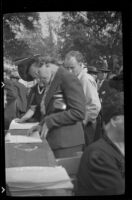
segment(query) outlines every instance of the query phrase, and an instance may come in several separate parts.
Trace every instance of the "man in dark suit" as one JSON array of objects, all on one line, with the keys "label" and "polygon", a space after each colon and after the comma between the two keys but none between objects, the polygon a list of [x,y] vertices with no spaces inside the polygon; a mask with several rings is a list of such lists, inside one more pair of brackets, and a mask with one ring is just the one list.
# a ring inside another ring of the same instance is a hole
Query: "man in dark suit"
[{"label": "man in dark suit", "polygon": [[[46,138],[50,145],[56,157],[65,157],[75,155],[76,152],[82,150],[84,143],[84,135],[82,125],[82,121],[85,115],[85,107],[84,105],[85,99],[82,87],[79,81],[75,76],[68,72],[63,68],[58,66],[53,59],[48,58],[38,58],[39,67],[36,67],[36,73],[39,79],[46,84],[46,89],[42,98],[42,101],[40,106],[42,115],[41,120],[39,125],[34,127],[28,131],[29,135],[36,131],[40,131],[41,137],[46,137]],[[26,76],[31,70],[34,65],[26,65],[27,67],[26,72]]]},{"label": "man in dark suit", "polygon": [[103,110],[104,130],[103,137],[96,142],[88,146],[83,155],[81,159],[80,165],[78,173],[76,192],[76,195],[83,196],[108,195],[117,195],[124,194],[125,190],[124,161],[124,154],[125,156],[124,147],[124,112],[123,107],[124,109],[123,102],[124,98],[123,93],[119,93],[115,92],[110,100],[105,102],[104,105],[105,110]]},{"label": "man in dark suit", "polygon": [[108,91],[109,93],[109,87],[110,89],[109,85],[109,81],[105,78],[107,78],[107,74],[111,71],[103,67],[102,67],[98,69],[98,73],[97,80],[98,89],[99,97],[102,103],[104,96],[105,98],[105,94],[106,96]]}]

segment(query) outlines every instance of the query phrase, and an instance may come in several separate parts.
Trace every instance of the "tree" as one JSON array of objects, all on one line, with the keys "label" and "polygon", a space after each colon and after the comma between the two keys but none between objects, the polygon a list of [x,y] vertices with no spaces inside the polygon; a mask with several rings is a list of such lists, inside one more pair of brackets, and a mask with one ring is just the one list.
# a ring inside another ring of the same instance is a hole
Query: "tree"
[{"label": "tree", "polygon": [[36,30],[38,27],[37,28],[39,18],[39,14],[38,13],[34,13],[30,12],[32,13],[9,13],[4,15],[3,18],[3,40],[4,56],[9,59],[13,60],[19,57],[23,57],[32,54],[31,50],[28,45],[24,40],[20,39],[22,37],[20,37],[23,32],[23,31],[27,30],[32,31]]},{"label": "tree", "polygon": [[61,51],[62,56],[64,57],[68,50],[80,50],[83,54],[85,57],[88,64],[89,65],[97,65],[98,67],[98,61],[102,62],[102,64],[104,64],[103,60],[105,59],[108,64],[109,68],[111,68],[112,70],[113,64],[113,55],[117,55],[117,57],[121,58],[122,56],[122,25],[121,14],[120,12],[108,11],[100,12],[63,12],[63,21],[61,30],[60,34],[64,41]]}]

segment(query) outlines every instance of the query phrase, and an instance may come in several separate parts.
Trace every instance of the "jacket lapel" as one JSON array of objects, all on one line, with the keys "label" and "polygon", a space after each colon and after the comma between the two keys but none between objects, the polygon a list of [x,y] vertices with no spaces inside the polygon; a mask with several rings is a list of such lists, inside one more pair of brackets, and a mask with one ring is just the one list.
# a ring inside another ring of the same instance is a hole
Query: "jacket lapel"
[{"label": "jacket lapel", "polygon": [[58,71],[57,71],[55,76],[54,79],[53,79],[49,89],[46,96],[45,101],[45,107],[47,108],[48,105],[55,92],[58,87],[59,83],[60,85],[61,78],[60,74],[61,70],[61,68],[59,68]]}]

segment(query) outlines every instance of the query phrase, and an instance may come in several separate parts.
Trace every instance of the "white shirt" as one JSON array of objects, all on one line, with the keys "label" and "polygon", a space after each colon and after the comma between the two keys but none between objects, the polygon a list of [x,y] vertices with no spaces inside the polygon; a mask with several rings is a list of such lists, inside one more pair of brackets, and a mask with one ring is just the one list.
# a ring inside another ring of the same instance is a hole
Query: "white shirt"
[{"label": "white shirt", "polygon": [[84,120],[86,125],[89,121],[90,121],[94,123],[95,122],[101,108],[101,104],[99,98],[97,90],[97,85],[95,80],[91,75],[87,73],[85,69],[83,69],[78,76],[78,78],[80,81],[82,85],[86,100],[86,107],[85,120]]}]

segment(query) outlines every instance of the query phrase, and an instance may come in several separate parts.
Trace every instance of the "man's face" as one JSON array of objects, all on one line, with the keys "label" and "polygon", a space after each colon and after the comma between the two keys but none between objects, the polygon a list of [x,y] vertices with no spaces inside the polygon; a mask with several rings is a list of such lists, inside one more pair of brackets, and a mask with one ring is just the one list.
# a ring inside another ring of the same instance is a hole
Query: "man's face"
[{"label": "man's face", "polygon": [[98,79],[101,80],[105,80],[107,76],[107,73],[105,72],[100,71],[98,74]]},{"label": "man's face", "polygon": [[116,117],[117,123],[117,130],[119,134],[119,135],[121,138],[121,140],[124,140],[124,115],[120,115]]},{"label": "man's face", "polygon": [[77,76],[78,76],[80,72],[82,69],[81,63],[78,62],[75,57],[71,57],[69,58],[65,58],[64,65],[67,70]]},{"label": "man's face", "polygon": [[38,70],[38,74],[40,81],[46,84],[48,84],[50,81],[52,74],[51,70],[52,64],[46,64],[44,63]]}]

